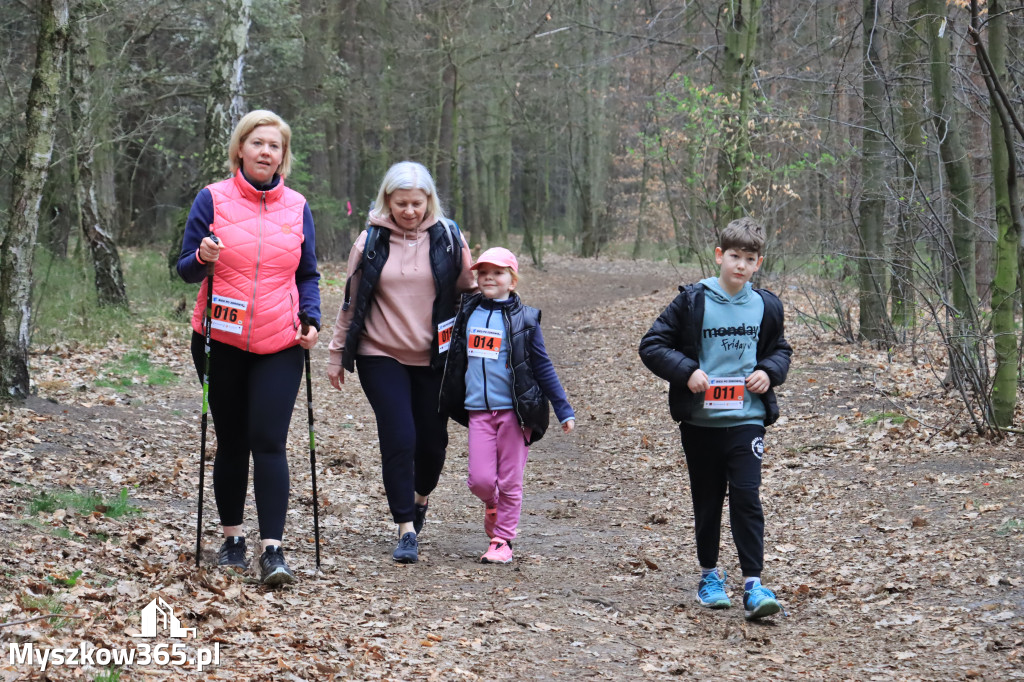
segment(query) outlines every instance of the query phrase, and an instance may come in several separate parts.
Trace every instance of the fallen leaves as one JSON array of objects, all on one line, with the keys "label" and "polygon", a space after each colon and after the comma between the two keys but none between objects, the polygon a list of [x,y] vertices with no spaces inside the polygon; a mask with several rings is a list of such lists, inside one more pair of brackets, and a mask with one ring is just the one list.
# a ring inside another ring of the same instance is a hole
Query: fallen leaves
[{"label": "fallen leaves", "polygon": [[[394,538],[383,493],[373,417],[355,381],[341,392],[323,387],[324,349],[313,353],[323,573],[313,573],[310,486],[303,404],[298,405],[290,439],[292,495],[287,528],[289,562],[300,576],[296,586],[270,592],[246,575],[193,567],[199,404],[183,328],[154,346],[151,359],[182,377],[171,387],[129,386],[130,395],[94,385],[107,356],[131,350],[70,348],[32,358],[42,397],[20,407],[0,406],[0,525],[6,545],[0,546],[0,622],[48,614],[50,605],[82,620],[46,618],[3,630],[6,639],[64,644],[90,637],[126,646],[140,625],[139,610],[160,593],[207,646],[219,642],[226,663],[208,673],[221,679],[491,679],[498,668],[523,679],[656,675],[703,679],[773,678],[862,679],[977,677],[1000,679],[1020,668],[1024,643],[1021,459],[1018,440],[989,443],[970,438],[956,418],[956,403],[935,388],[933,360],[902,358],[813,336],[789,319],[786,334],[796,349],[791,380],[778,391],[784,417],[769,431],[761,491],[766,520],[764,577],[791,615],[760,624],[744,624],[738,602],[740,573],[725,513],[720,564],[728,568],[733,609],[711,613],[693,604],[696,567],[688,479],[676,426],[667,418],[666,385],[641,367],[634,345],[673,295],[676,274],[667,266],[554,258],[546,272],[529,271],[524,299],[544,309],[547,345],[579,416],[579,428],[568,437],[553,432],[531,450],[516,559],[512,566],[482,566],[475,561],[486,546],[478,501],[465,490],[465,431],[456,427],[422,542],[424,563],[398,570],[389,560]],[[26,503],[41,490],[100,487],[106,497],[125,486],[144,513],[123,522],[62,508],[42,515],[25,514]],[[211,488],[203,541],[207,567],[219,542]],[[327,288],[325,311],[340,299],[340,288]],[[73,588],[63,584],[82,570]]]}]

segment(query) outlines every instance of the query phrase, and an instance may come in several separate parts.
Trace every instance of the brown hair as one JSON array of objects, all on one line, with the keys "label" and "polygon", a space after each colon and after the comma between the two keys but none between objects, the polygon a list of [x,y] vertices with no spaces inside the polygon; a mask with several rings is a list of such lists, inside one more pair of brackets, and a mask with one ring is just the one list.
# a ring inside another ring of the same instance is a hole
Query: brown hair
[{"label": "brown hair", "polygon": [[763,255],[765,243],[765,235],[763,226],[757,221],[749,217],[744,217],[731,221],[721,233],[719,239],[719,246],[723,252],[731,248],[738,250],[755,253],[759,256]]}]

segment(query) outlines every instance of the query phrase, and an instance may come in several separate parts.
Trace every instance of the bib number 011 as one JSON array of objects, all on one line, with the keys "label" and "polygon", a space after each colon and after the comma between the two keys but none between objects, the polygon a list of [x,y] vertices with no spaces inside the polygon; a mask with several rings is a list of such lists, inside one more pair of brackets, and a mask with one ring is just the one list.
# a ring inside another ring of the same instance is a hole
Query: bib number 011
[{"label": "bib number 011", "polygon": [[706,391],[704,397],[704,409],[735,410],[743,408],[745,391],[745,379],[741,377],[715,377],[709,379],[710,386]]}]

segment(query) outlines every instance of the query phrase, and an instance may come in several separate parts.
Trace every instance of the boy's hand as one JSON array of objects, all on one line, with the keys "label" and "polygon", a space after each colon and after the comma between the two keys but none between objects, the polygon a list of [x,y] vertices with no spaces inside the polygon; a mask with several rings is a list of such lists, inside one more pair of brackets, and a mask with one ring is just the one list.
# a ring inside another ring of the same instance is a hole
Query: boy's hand
[{"label": "boy's hand", "polygon": [[575,424],[575,419],[569,419],[561,425],[563,432],[567,434],[573,431]]},{"label": "boy's hand", "polygon": [[745,382],[746,388],[753,393],[758,394],[764,394],[770,387],[770,380],[767,374],[762,370],[755,370],[752,374],[745,378]]},{"label": "boy's hand", "polygon": [[708,377],[703,370],[697,369],[692,374],[687,383],[687,386],[691,392],[696,394],[706,392],[710,387]]}]

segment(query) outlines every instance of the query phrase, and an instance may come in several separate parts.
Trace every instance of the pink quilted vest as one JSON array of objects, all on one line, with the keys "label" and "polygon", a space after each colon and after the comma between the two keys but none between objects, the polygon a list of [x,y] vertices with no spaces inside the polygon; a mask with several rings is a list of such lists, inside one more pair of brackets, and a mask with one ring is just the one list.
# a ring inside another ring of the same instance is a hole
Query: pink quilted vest
[{"label": "pink quilted vest", "polygon": [[[298,324],[299,303],[295,275],[300,259],[303,240],[303,212],[306,202],[302,195],[284,186],[283,180],[266,192],[257,190],[247,182],[239,171],[234,177],[208,186],[213,198],[214,219],[210,229],[225,244],[214,270],[212,338],[253,353],[268,354],[296,345],[295,335]],[[202,335],[208,281],[204,278],[191,319],[193,329]]]}]

